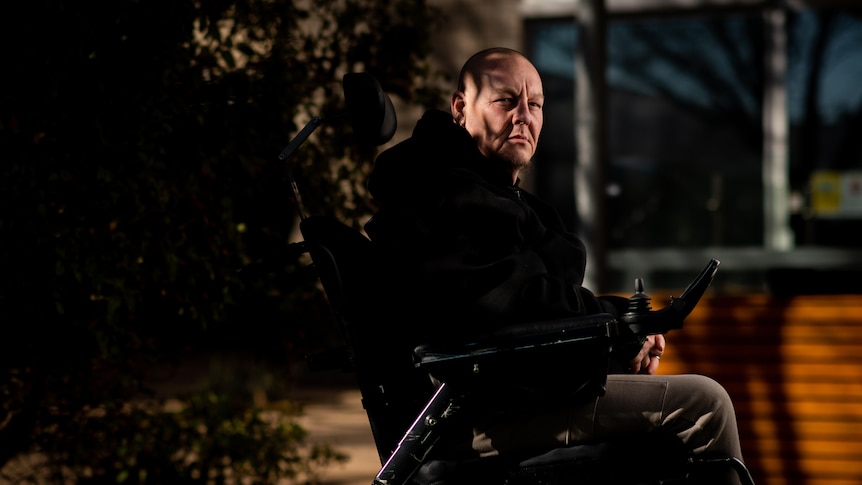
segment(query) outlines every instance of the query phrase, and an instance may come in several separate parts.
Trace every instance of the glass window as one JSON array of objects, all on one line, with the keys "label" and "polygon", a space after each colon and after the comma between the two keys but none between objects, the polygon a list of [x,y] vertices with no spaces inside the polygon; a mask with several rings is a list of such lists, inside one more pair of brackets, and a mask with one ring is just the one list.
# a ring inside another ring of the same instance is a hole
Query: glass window
[{"label": "glass window", "polygon": [[[607,86],[609,161],[607,194],[608,242],[611,248],[698,247],[713,245],[758,245],[762,243],[761,123],[762,64],[760,50],[762,34],[758,17],[723,17],[614,22],[608,27]],[[546,124],[535,167],[536,190],[568,208],[567,216],[574,220],[574,204],[571,192],[572,166],[575,159],[574,128],[574,59],[577,37],[573,22],[534,26],[531,47],[533,58],[546,81]]]},{"label": "glass window", "polygon": [[[607,145],[605,228],[611,289],[628,289],[631,274],[671,282],[698,269],[713,254],[723,259],[722,282],[730,287],[776,289],[777,275],[823,273],[823,280],[804,277],[798,291],[819,291],[815,282],[862,272],[862,133],[862,16],[852,9],[785,9],[782,22],[755,10],[698,16],[693,14],[612,17],[607,26],[606,67]],[[537,194],[559,208],[564,218],[577,225],[574,190],[574,168],[577,162],[575,119],[575,60],[580,36],[575,20],[544,18],[526,21],[527,50],[545,80],[545,126],[530,183]],[[767,69],[775,59],[783,62],[787,70],[776,85],[787,100],[776,109],[768,107]],[[782,134],[763,130],[767,119],[787,127],[786,142],[777,162],[764,150],[765,140],[784,139]],[[790,248],[770,245],[763,232],[775,226],[776,206],[780,225],[789,229]],[[763,184],[766,159],[771,159],[788,183],[787,192]],[[764,39],[774,39],[776,25],[785,44],[780,50]]]},{"label": "glass window", "polygon": [[790,181],[798,202],[794,207],[791,220],[797,246],[819,246],[858,247],[862,244],[862,235],[857,229],[862,218],[862,81],[862,19],[857,15],[827,10],[803,10],[791,16],[788,28],[790,37],[788,53],[788,93],[791,134]]}]

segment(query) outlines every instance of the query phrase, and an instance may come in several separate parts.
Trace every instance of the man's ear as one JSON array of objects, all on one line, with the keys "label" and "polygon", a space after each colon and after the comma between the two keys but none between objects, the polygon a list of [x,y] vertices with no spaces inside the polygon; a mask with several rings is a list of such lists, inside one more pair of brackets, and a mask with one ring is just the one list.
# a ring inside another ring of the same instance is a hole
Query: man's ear
[{"label": "man's ear", "polygon": [[465,123],[464,116],[465,118],[464,109],[466,103],[463,92],[459,91],[455,91],[452,95],[451,100],[451,110],[454,121],[463,127]]}]

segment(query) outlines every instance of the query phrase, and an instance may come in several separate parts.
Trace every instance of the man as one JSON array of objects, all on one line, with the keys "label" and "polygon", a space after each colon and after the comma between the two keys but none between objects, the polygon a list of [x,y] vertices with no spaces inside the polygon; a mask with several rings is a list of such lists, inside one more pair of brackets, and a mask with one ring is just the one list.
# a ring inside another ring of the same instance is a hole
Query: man
[{"label": "man", "polygon": [[[624,310],[625,299],[595,296],[582,285],[586,263],[585,245],[566,228],[556,211],[518,187],[519,174],[530,166],[542,130],[544,97],[539,73],[527,58],[512,49],[492,48],[473,55],[464,65],[451,100],[451,114],[431,110],[422,117],[410,138],[379,155],[368,187],[381,209],[365,227],[386,262],[387,280],[393,281],[388,300],[403,305],[396,310],[410,317],[399,330],[409,342],[445,341],[454,337],[480,334],[501,325],[604,312],[619,314]],[[660,431],[676,435],[694,453],[713,452],[742,458],[733,406],[724,388],[704,376],[654,376],[667,343],[662,335],[653,335],[631,354],[617,356],[625,372],[608,376],[606,396],[583,403],[549,402],[526,417],[523,412],[509,412],[503,404],[474,425],[473,450],[484,456],[509,453],[525,449],[548,449],[577,442],[610,439],[637,432]]]}]

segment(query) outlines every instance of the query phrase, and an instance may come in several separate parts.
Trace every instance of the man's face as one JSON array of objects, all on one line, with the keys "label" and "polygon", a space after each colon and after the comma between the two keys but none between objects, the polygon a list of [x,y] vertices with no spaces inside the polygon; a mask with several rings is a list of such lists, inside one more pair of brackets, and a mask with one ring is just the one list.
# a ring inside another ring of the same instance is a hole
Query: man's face
[{"label": "man's face", "polygon": [[493,54],[471,75],[466,76],[464,90],[455,93],[452,98],[452,110],[454,119],[465,127],[476,141],[480,151],[488,158],[509,164],[514,176],[529,165],[536,149],[543,122],[542,108],[544,100],[541,79],[535,68],[527,59],[516,55]]}]

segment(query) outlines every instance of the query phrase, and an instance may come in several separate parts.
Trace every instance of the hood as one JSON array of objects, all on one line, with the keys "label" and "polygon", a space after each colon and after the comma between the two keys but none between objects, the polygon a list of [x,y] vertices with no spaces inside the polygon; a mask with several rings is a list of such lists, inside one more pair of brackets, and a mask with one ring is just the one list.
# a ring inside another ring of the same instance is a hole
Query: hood
[{"label": "hood", "polygon": [[464,169],[481,174],[482,178],[504,180],[501,176],[496,176],[492,162],[481,154],[474,140],[464,128],[453,122],[452,115],[441,110],[430,110],[424,114],[415,127],[412,136],[380,154],[377,158],[368,182],[368,189],[376,201],[383,203],[400,198],[409,198],[424,194],[455,169]]}]

